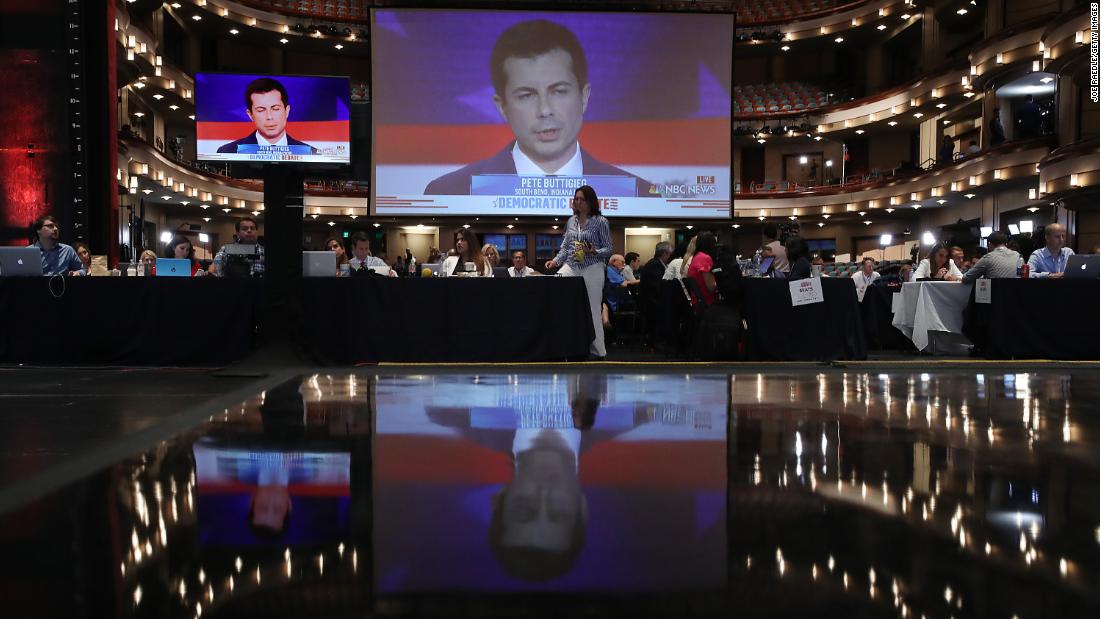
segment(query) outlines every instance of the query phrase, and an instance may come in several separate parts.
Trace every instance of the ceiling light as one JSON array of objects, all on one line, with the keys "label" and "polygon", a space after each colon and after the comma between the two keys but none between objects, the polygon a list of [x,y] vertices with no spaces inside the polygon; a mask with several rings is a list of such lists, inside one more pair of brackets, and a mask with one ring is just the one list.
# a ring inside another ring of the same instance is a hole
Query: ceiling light
[{"label": "ceiling light", "polygon": [[808,157],[804,155],[803,155],[799,157],[799,162],[802,166],[808,163]]},{"label": "ceiling light", "polygon": [[354,214],[352,214],[349,216],[352,220],[356,220],[358,217],[358,215]]},{"label": "ceiling light", "polygon": [[887,213],[892,213],[896,210],[892,207],[890,208],[885,209]]},{"label": "ceiling light", "polygon": [[937,203],[941,205],[945,204],[948,201],[945,199],[940,199],[936,201],[938,202]]},{"label": "ceiling light", "polygon": [[231,209],[229,208],[222,208],[224,209],[220,209],[225,213],[227,213],[231,212]]},{"label": "ceiling light", "polygon": [[944,103],[940,103],[935,106],[939,109],[942,109],[948,106]]},{"label": "ceiling light", "polygon": [[317,219],[319,216],[319,214],[312,214],[309,216],[313,219]]},{"label": "ceiling light", "polygon": [[180,106],[173,104],[169,106],[169,110],[170,109],[174,111],[179,109],[179,107]]},{"label": "ceiling light", "polygon": [[1038,211],[1040,207],[1036,207],[1032,206],[1034,207],[1030,207],[1027,209],[1028,211],[1033,213]]},{"label": "ceiling light", "polygon": [[924,115],[923,113],[919,112],[913,114],[914,117],[920,119],[918,118],[922,118]]},{"label": "ceiling light", "polygon": [[195,115],[190,115],[187,117],[191,120],[195,120]]},{"label": "ceiling light", "polygon": [[239,30],[235,28],[229,30],[230,34],[235,35],[239,34]]},{"label": "ceiling light", "polygon": [[760,144],[765,144],[766,142],[766,140],[762,138],[761,138],[756,141]]},{"label": "ceiling light", "polygon": [[884,234],[880,236],[880,245],[887,246],[891,245],[892,241],[892,234]]},{"label": "ceiling light", "polygon": [[854,132],[858,135],[862,135],[866,132],[864,131],[865,130],[859,129]]},{"label": "ceiling light", "polygon": [[967,199],[971,199],[975,197],[976,194],[968,193],[969,194],[964,194]]},{"label": "ceiling light", "polygon": [[910,19],[911,15],[907,13],[904,13],[900,15],[900,17],[902,20],[906,20]]},{"label": "ceiling light", "polygon": [[284,38],[282,38],[278,41],[283,44],[287,44],[289,42],[288,39]]},{"label": "ceiling light", "polygon": [[828,214],[823,214],[822,217],[827,220],[828,219],[832,216]]},{"label": "ceiling light", "polygon": [[201,209],[205,210],[211,207],[207,204],[201,204],[200,207]]},{"label": "ceiling light", "polygon": [[169,195],[165,195],[161,196],[162,200],[166,200],[166,201],[171,199],[171,196]]},{"label": "ceiling light", "polygon": [[418,223],[416,227],[419,228],[423,228],[425,227],[424,224],[420,223]]},{"label": "ceiling light", "polygon": [[164,98],[165,97],[161,94],[158,93],[153,95],[153,98],[159,101],[160,100]]},{"label": "ceiling light", "polygon": [[688,225],[687,224],[686,229],[691,230],[695,227],[692,225]]},{"label": "ceiling light", "polygon": [[469,224],[463,224],[463,229],[467,229],[471,227],[470,226]]},{"label": "ceiling light", "polygon": [[866,211],[859,211],[858,213],[860,217],[864,217],[866,215]]},{"label": "ceiling light", "polygon": [[796,220],[797,220],[797,216],[792,215],[788,217],[790,218],[789,219],[793,221]]},{"label": "ceiling light", "polygon": [[196,21],[200,21],[202,19],[201,15],[196,14],[192,16],[192,19]]},{"label": "ceiling light", "polygon": [[152,190],[150,189],[143,189],[141,190],[144,194],[148,195],[152,193]]},{"label": "ceiling light", "polygon": [[917,203],[916,203],[912,205],[913,210],[917,210],[921,208],[921,205]]},{"label": "ceiling light", "polygon": [[374,228],[379,228],[381,224],[379,223],[376,223],[372,224]]},{"label": "ceiling light", "polygon": [[258,211],[252,211],[251,214],[256,217],[257,217],[260,215],[260,211],[256,210]]},{"label": "ceiling light", "polygon": [[1051,77],[1045,77],[1041,79],[1040,78],[1040,82],[1044,84],[1047,84],[1055,80]]},{"label": "ceiling light", "polygon": [[839,44],[844,42],[844,38],[842,37],[838,37],[833,41],[838,44]]},{"label": "ceiling light", "polygon": [[552,228],[554,230],[556,230],[560,227],[557,225],[553,225]]},{"label": "ceiling light", "polygon": [[972,92],[967,92],[962,95],[966,98],[970,98],[976,95]]},{"label": "ceiling light", "polygon": [[761,215],[762,216],[758,216],[758,220],[760,221],[764,221],[765,220],[765,216]]},{"label": "ceiling light", "polygon": [[338,50],[342,50],[344,46],[341,44],[337,44],[333,47]]},{"label": "ceiling light", "polygon": [[138,89],[142,89],[146,86],[145,85],[144,83],[139,81],[132,85],[134,87]]},{"label": "ceiling light", "polygon": [[140,118],[144,116],[145,114],[142,112],[135,112],[134,111],[133,116]]},{"label": "ceiling light", "polygon": [[951,121],[949,120],[944,120],[943,123],[946,126],[951,124]]},{"label": "ceiling light", "polygon": [[[211,218],[209,217],[203,217],[202,219],[206,222],[210,222],[211,220]],[[205,242],[207,241],[203,241],[201,242]]]},{"label": "ceiling light", "polygon": [[957,14],[960,15],[966,15],[969,11],[965,8],[961,8],[957,10]]},{"label": "ceiling light", "polygon": [[329,221],[327,225],[330,227],[334,227],[335,226],[335,222],[333,221]]},{"label": "ceiling light", "polygon": [[171,4],[172,8],[178,9],[181,8],[181,4],[177,2],[175,2]]},{"label": "ceiling light", "polygon": [[814,139],[814,141],[821,141],[822,139],[822,137],[820,136],[816,136],[812,139]]},{"label": "ceiling light", "polygon": [[790,46],[786,45],[785,45],[780,48],[782,51],[786,52],[790,50]]},{"label": "ceiling light", "polygon": [[823,222],[818,222],[817,226],[820,228],[825,226],[825,223]]},{"label": "ceiling light", "polygon": [[872,223],[872,221],[868,220],[863,221],[864,225],[871,225]]},{"label": "ceiling light", "polygon": [[889,121],[887,124],[892,127],[897,126],[899,122],[895,121]]},{"label": "ceiling light", "polygon": [[886,29],[888,27],[884,24],[880,24],[877,28],[879,31],[882,31]]}]

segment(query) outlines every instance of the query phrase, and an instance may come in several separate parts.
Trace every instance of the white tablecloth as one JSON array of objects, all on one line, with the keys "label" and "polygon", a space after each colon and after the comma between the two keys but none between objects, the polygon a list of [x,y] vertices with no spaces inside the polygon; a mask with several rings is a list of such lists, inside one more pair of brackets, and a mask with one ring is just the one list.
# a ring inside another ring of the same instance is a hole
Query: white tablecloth
[{"label": "white tablecloth", "polygon": [[929,343],[928,331],[943,331],[961,334],[963,326],[963,315],[968,302],[972,286],[954,282],[926,281],[903,284],[901,292],[893,296],[892,309],[894,313],[892,324],[906,335],[919,350],[925,350]]}]

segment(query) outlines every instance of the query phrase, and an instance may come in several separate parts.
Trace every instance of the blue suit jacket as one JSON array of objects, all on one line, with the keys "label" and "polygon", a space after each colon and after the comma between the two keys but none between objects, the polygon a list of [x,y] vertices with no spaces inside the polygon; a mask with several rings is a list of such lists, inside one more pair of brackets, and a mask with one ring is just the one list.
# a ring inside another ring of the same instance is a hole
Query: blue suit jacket
[{"label": "blue suit jacket", "polygon": [[[424,190],[424,195],[469,195],[472,176],[484,174],[518,174],[511,154],[516,141],[512,141],[504,149],[487,159],[473,163],[431,181]],[[583,171],[587,175],[625,176],[635,179],[636,192],[635,197],[649,197],[650,183],[624,170],[602,162],[594,158],[582,148],[581,153]]]},{"label": "blue suit jacket", "polygon": [[[239,145],[254,145],[258,144],[255,132],[251,132],[248,136],[229,143],[225,144],[218,148],[217,153],[224,154],[237,154]],[[310,146],[312,154],[319,154],[319,150],[303,142],[292,138],[288,133],[286,136],[288,145]]]}]

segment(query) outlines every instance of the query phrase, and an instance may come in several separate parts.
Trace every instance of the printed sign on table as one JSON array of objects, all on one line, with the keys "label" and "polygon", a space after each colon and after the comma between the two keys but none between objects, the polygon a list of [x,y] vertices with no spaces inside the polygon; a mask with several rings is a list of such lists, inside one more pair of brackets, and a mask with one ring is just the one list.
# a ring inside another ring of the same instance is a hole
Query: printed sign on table
[{"label": "printed sign on table", "polygon": [[992,280],[990,279],[983,278],[975,280],[975,302],[983,304],[991,304],[991,288]]},{"label": "printed sign on table", "polygon": [[816,278],[808,278],[789,282],[792,306],[798,306],[823,302],[823,294],[821,284],[821,280]]}]

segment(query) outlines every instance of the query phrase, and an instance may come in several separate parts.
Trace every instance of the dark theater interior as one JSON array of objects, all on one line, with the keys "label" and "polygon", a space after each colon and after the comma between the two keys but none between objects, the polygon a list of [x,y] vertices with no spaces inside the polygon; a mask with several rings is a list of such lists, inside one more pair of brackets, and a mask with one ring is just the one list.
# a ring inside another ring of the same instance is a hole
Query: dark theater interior
[{"label": "dark theater interior", "polygon": [[0,616],[16,618],[711,618],[1081,619],[1100,617],[1100,36],[1100,3],[1054,0],[0,0],[0,422]]}]

